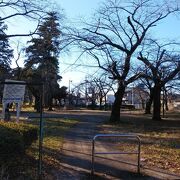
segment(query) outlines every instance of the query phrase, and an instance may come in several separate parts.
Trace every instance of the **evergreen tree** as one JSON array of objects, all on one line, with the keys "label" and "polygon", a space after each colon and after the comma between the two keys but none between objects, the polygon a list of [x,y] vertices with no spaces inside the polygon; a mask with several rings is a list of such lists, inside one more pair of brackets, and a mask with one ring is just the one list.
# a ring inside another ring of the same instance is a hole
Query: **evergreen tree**
[{"label": "evergreen tree", "polygon": [[25,63],[26,68],[30,68],[37,71],[40,76],[41,81],[43,81],[45,86],[44,91],[44,97],[45,97],[44,101],[45,105],[49,107],[49,110],[52,110],[52,100],[54,92],[53,91],[53,87],[55,87],[60,76],[58,76],[58,58],[59,52],[60,38],[59,40],[60,34],[59,25],[58,21],[58,17],[56,12],[50,12],[47,17],[43,19],[43,21],[39,27],[37,33],[38,31],[38,37],[32,38],[33,39],[27,43],[31,43],[30,44],[26,49],[27,57],[28,57]]},{"label": "evergreen tree", "polygon": [[[11,63],[11,59],[13,56],[13,50],[10,48],[8,38],[4,38],[5,32],[7,29],[7,25],[4,24],[4,22],[0,21],[0,81],[4,81],[5,79],[10,77],[10,72],[11,68],[10,67]],[[3,93],[3,88],[4,87],[0,86],[0,100],[2,99]]]},{"label": "evergreen tree", "polygon": [[8,78],[9,70],[10,72],[11,59],[13,56],[13,50],[10,48],[8,38],[3,35],[7,34],[5,32],[7,29],[7,25],[4,24],[4,22],[0,21],[0,78],[1,76],[0,80],[4,80],[7,76]]}]

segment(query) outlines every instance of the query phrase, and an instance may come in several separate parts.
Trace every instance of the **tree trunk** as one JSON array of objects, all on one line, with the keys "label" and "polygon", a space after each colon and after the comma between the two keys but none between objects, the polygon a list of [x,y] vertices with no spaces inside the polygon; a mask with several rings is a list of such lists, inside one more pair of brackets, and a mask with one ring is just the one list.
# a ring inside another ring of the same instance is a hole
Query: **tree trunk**
[{"label": "tree trunk", "polygon": [[153,101],[154,99],[153,103],[154,101],[153,106],[153,115],[152,119],[157,121],[161,120],[161,85],[160,87],[159,83],[156,83],[154,87],[154,96]]},{"label": "tree trunk", "polygon": [[35,104],[34,108],[39,114],[40,110],[40,97],[39,96],[35,96]]},{"label": "tree trunk", "polygon": [[151,114],[151,108],[153,100],[154,92],[153,88],[151,88],[150,91],[150,96],[146,103],[145,114]]},{"label": "tree trunk", "polygon": [[102,95],[100,95],[100,104],[99,109],[102,110]]},{"label": "tree trunk", "polygon": [[143,99],[141,101],[143,111],[145,108],[145,101]]},{"label": "tree trunk", "polygon": [[125,90],[125,86],[121,84],[122,85],[119,85],[117,92],[115,94],[115,100],[113,104],[111,113],[110,120],[112,122],[119,122],[120,120],[120,110],[122,102],[122,101],[124,94]]},{"label": "tree trunk", "polygon": [[165,95],[164,93],[165,97],[164,95],[165,107],[166,111],[169,111],[168,102],[168,96],[166,88],[164,88],[164,91]]},{"label": "tree trunk", "polygon": [[28,91],[29,101],[29,105],[32,106],[33,102],[33,96],[31,92],[30,91],[29,89]]},{"label": "tree trunk", "polygon": [[107,108],[107,103],[106,94],[104,97],[105,101],[104,109],[106,112]]},{"label": "tree trunk", "polygon": [[48,111],[53,111],[53,107],[52,109],[53,105],[53,100],[52,95],[53,94],[49,93],[48,100]]}]

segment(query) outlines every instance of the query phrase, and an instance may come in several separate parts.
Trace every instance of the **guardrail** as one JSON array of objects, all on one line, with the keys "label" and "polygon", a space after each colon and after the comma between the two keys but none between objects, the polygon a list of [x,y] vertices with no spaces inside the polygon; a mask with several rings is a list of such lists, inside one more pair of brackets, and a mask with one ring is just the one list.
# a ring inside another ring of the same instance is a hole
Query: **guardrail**
[{"label": "guardrail", "polygon": [[[141,145],[141,141],[139,137],[140,136],[128,134],[97,134],[99,135],[95,135],[92,142],[92,163],[91,174],[93,177],[94,173],[94,164],[95,154],[137,154],[137,173],[140,173],[140,153]],[[101,138],[99,137],[103,138],[112,137],[129,138],[136,139],[138,143],[138,150],[134,152],[96,152],[95,149],[95,142],[97,138]]]}]

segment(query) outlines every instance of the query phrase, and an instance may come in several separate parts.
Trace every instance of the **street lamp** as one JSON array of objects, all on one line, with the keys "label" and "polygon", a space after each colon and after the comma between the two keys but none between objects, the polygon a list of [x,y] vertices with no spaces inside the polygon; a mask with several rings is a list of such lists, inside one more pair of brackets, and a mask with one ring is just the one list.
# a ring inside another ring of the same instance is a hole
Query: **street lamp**
[{"label": "street lamp", "polygon": [[70,90],[71,87],[70,86],[72,82],[72,80],[69,80],[69,106],[70,104],[70,98],[71,88]]}]

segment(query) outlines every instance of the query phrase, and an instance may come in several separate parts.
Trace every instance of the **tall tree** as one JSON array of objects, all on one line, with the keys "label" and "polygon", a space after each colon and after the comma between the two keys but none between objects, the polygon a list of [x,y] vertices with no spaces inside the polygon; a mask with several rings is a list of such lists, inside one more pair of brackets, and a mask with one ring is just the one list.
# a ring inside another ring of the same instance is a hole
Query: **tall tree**
[{"label": "tall tree", "polygon": [[[161,120],[161,92],[169,81],[171,81],[177,76],[180,71],[180,55],[176,54],[176,52],[171,52],[171,53],[164,49],[166,47],[158,45],[157,42],[153,41],[156,43],[150,42],[154,45],[153,47],[153,51],[148,51],[146,55],[141,52],[139,56],[138,55],[138,59],[144,63],[149,70],[149,74],[145,74],[145,78],[150,79],[153,83],[153,120]],[[154,46],[156,45],[156,51],[154,47]]]},{"label": "tall tree", "polygon": [[0,21],[0,36],[2,35],[3,37],[3,35],[5,36],[1,39],[0,40],[0,70],[1,78],[9,72],[11,63],[11,60],[13,56],[13,51],[10,47],[8,38],[5,35],[6,35],[7,25],[4,24],[4,22]]},{"label": "tall tree", "polygon": [[50,12],[46,18],[44,18],[37,31],[38,35],[38,37],[31,38],[33,39],[27,43],[31,44],[26,48],[27,58],[25,61],[25,67],[35,69],[40,75],[41,79],[44,83],[45,88],[44,89],[44,94],[45,100],[44,98],[45,105],[49,107],[49,110],[52,110],[52,106],[53,90],[52,86],[53,87],[57,85],[57,81],[61,78],[58,74],[58,57],[60,49],[59,50],[60,41],[59,36],[60,38],[60,33],[58,20],[58,16],[56,12]]},{"label": "tall tree", "polygon": [[[11,67],[10,69],[11,61],[11,60],[13,56],[13,51],[9,45],[9,42],[7,37],[2,38],[4,39],[0,39],[0,81],[4,81],[5,79],[10,77],[10,73]],[[5,32],[7,29],[7,25],[4,24],[4,22],[0,21],[0,35],[2,34],[6,34],[6,32]],[[2,99],[2,93],[3,89],[4,88],[0,87],[0,99]]]},{"label": "tall tree", "polygon": [[117,82],[117,90],[115,94],[115,100],[112,109],[110,120],[113,121],[120,121],[120,108],[122,103],[122,99],[124,95],[125,89],[127,85],[131,83],[139,77],[140,73],[134,74],[130,74],[131,65],[134,54],[142,43],[150,29],[154,27],[160,21],[176,11],[179,11],[178,2],[171,4],[163,1],[145,0],[141,0],[127,1],[123,2],[119,0],[109,0],[105,2],[96,14],[93,22],[87,23],[86,22],[85,27],[77,32],[73,33],[73,37],[78,43],[79,47],[94,57],[97,61],[99,67],[110,74],[111,78]]}]

